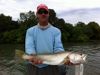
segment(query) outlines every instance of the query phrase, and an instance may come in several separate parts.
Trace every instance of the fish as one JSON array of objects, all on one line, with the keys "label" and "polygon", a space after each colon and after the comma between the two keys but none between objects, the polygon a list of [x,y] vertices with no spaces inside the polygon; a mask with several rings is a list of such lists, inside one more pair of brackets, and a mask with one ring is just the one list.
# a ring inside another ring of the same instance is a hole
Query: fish
[{"label": "fish", "polygon": [[[76,64],[82,64],[86,62],[87,54],[82,54],[74,52],[63,51],[63,52],[54,53],[48,54],[36,54],[35,57],[40,59],[44,62],[41,64],[54,65],[62,65],[70,61],[71,63]],[[32,56],[28,55],[23,52],[25,51],[20,50],[16,50],[16,55],[20,57],[24,60],[28,60],[34,56]]]},{"label": "fish", "polygon": [[[69,67],[68,74],[68,75],[72,74],[73,69],[74,69],[74,73],[76,73],[73,75],[83,75],[84,69],[84,65],[83,65],[87,60],[87,54],[82,54],[74,52],[70,51],[72,52],[65,51],[63,52],[56,53],[50,54],[36,54],[35,57],[36,57],[42,60],[43,62],[43,64],[54,65],[58,65],[59,66],[64,64],[64,67],[65,65],[68,69]],[[23,63],[23,61],[29,60],[29,59],[33,57],[34,56],[28,56],[30,55],[25,54],[23,50],[15,50],[15,57],[18,57],[16,58],[21,60],[17,60],[16,63],[18,62],[19,65],[19,61],[21,63]],[[73,66],[65,64],[66,62],[70,62],[69,61],[74,64],[77,64],[78,62],[78,65],[75,65]]]}]

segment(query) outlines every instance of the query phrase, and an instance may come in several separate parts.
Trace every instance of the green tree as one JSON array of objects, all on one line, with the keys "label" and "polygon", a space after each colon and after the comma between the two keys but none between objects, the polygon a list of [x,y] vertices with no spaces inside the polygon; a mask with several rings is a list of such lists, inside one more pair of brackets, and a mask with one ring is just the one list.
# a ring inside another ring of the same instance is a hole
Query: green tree
[{"label": "green tree", "polygon": [[[66,23],[63,18],[59,18],[56,16],[56,12],[52,9],[49,9],[49,15],[50,13],[49,21],[52,25],[60,29],[62,34],[62,39],[63,43],[70,42],[85,42],[93,40],[100,40],[100,27],[98,23],[94,22],[89,22],[86,26],[86,24],[82,22],[78,22],[77,24],[73,25],[69,23]],[[37,24],[38,22],[37,18],[34,12],[32,11],[28,11],[30,12],[20,13],[20,19],[17,20],[19,21],[15,21],[11,19],[13,18],[9,16],[5,16],[4,14],[0,14],[0,33],[1,31],[0,36],[0,43],[24,43],[25,39],[26,30],[30,27],[31,27]]]},{"label": "green tree", "polygon": [[99,40],[100,38],[100,27],[98,23],[94,22],[91,22],[87,24],[88,33],[87,31],[87,33],[90,39],[93,40]]},{"label": "green tree", "polygon": [[85,28],[86,25],[82,22],[78,22],[74,27],[73,30],[72,39],[70,40],[74,41],[78,42],[76,41],[81,42],[85,42],[89,40],[88,36],[84,33],[85,31],[86,26]]},{"label": "green tree", "polygon": [[12,17],[3,15],[2,13],[0,16],[0,32],[11,31],[9,30],[17,29],[19,26],[17,21],[12,21]]},{"label": "green tree", "polygon": [[56,25],[56,23],[58,19],[56,16],[56,12],[52,9],[49,9],[49,22],[54,25]]}]

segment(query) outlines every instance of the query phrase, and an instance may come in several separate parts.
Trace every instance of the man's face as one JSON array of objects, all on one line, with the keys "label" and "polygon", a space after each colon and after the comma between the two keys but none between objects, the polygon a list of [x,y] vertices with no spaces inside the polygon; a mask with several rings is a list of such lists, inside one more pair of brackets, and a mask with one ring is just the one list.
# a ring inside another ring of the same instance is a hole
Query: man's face
[{"label": "man's face", "polygon": [[49,21],[48,20],[49,16],[49,12],[48,11],[44,9],[40,9],[37,13],[38,20],[41,22]]}]

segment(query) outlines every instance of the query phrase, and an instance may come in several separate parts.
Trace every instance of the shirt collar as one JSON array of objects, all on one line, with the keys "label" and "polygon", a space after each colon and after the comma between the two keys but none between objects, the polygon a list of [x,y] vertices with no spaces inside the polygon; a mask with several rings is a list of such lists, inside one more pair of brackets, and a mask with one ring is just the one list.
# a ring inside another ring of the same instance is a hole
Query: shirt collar
[{"label": "shirt collar", "polygon": [[48,25],[44,26],[41,26],[38,22],[37,26],[42,29],[46,29],[50,27],[51,25],[49,22]]}]

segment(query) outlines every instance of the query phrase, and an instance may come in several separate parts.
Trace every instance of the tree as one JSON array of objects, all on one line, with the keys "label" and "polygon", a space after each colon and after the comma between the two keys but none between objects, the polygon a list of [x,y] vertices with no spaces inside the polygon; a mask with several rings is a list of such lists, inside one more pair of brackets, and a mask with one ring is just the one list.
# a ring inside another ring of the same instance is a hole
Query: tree
[{"label": "tree", "polygon": [[87,24],[87,28],[88,30],[87,34],[89,35],[90,39],[94,40],[99,39],[100,39],[100,28],[99,24],[98,24],[95,22],[91,22]]},{"label": "tree", "polygon": [[12,21],[12,17],[3,15],[2,13],[0,16],[0,32],[11,31],[9,30],[17,29],[19,26],[17,21]]},{"label": "tree", "polygon": [[49,22],[54,25],[57,20],[56,14],[54,10],[53,9],[49,9]]},{"label": "tree", "polygon": [[85,33],[86,28],[85,30],[86,26],[83,22],[79,22],[74,26],[73,30],[72,39],[70,40],[74,41],[83,42],[90,40],[89,39],[88,37]]},{"label": "tree", "polygon": [[[52,9],[49,9],[49,15],[50,13],[49,21],[52,25],[60,29],[62,34],[62,39],[63,43],[70,42],[85,42],[93,40],[100,40],[100,27],[98,23],[94,22],[89,22],[86,26],[86,24],[82,22],[77,22],[79,23],[75,24],[75,26],[69,23],[66,23],[63,18],[59,18],[56,16],[56,12]],[[15,21],[11,19],[13,18],[9,16],[6,16],[3,14],[0,15],[0,33],[1,31],[0,36],[0,43],[24,43],[26,30],[31,27],[37,24],[38,23],[35,13],[32,11],[31,11],[24,13],[20,13],[20,19],[17,20],[19,21]]]}]

